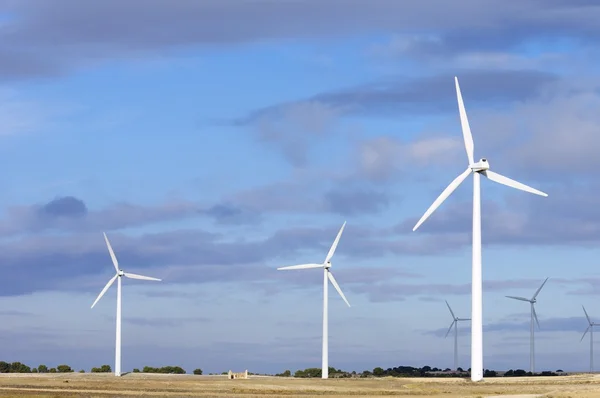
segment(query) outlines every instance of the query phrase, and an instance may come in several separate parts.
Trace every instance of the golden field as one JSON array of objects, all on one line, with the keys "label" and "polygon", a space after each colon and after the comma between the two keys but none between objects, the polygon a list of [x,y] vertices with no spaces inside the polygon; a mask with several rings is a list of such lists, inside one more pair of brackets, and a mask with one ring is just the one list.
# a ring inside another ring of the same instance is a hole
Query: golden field
[{"label": "golden field", "polygon": [[335,379],[323,380],[252,376],[248,379],[230,380],[223,376],[128,374],[118,378],[111,374],[90,374],[69,373],[40,375],[26,374],[0,374],[0,397],[138,397],[264,397],[349,397],[353,396],[374,397],[390,396],[413,397],[472,397],[519,396],[530,398],[536,397],[573,398],[600,398],[600,375],[583,374],[568,376],[543,377],[489,378],[477,384],[465,379],[437,378],[411,378]]}]

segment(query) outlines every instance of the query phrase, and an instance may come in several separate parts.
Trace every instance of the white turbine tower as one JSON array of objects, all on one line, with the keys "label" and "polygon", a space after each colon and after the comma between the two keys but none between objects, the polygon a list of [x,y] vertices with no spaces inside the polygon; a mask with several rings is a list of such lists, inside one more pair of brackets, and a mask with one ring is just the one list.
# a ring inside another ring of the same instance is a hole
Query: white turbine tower
[{"label": "white turbine tower", "polygon": [[590,317],[589,317],[587,312],[583,306],[582,307],[585,314],[589,325],[587,329],[585,331],[580,341],[581,342],[585,336],[588,331],[590,332],[590,373],[593,373],[593,327],[596,326],[600,325],[600,324],[591,321]]},{"label": "white turbine tower", "polygon": [[446,339],[451,330],[454,325],[454,370],[458,370],[458,331],[457,326],[459,321],[465,321],[472,320],[469,318],[457,318],[449,305],[447,301],[446,302],[449,310],[453,318],[453,321],[450,326],[445,337]]},{"label": "white turbine tower", "polygon": [[161,281],[161,279],[124,272],[124,271],[120,269],[116,257],[105,233],[104,236],[116,273],[111,279],[110,279],[92,305],[92,309],[95,305],[106,292],[117,278],[117,299],[116,322],[116,335],[115,358],[115,376],[121,376],[121,277],[124,276],[129,278],[142,280]]},{"label": "white turbine tower", "polygon": [[324,276],[323,287],[324,291],[323,302],[323,320],[322,365],[322,378],[327,380],[328,376],[328,293],[328,279],[349,307],[350,305],[332,274],[330,270],[332,264],[330,260],[333,256],[345,226],[347,222],[344,222],[335,239],[324,262],[320,264],[313,263],[309,264],[304,264],[277,268],[277,270],[310,269],[309,268],[324,268]]},{"label": "white turbine tower", "polygon": [[473,174],[473,222],[472,245],[472,309],[471,348],[471,381],[479,381],[483,379],[483,352],[482,329],[482,282],[481,233],[480,175],[482,175],[495,182],[538,195],[547,196],[547,194],[491,171],[487,160],[483,158],[474,163],[474,145],[458,81],[455,76],[455,83],[463,136],[469,163],[466,170],[452,181],[448,187],[443,191],[413,228],[414,232],[469,175]]},{"label": "white turbine tower", "polygon": [[531,319],[530,320],[530,372],[534,375],[535,367],[535,357],[534,334],[534,318],[539,328],[539,323],[535,309],[534,305],[537,301],[536,298],[545,284],[548,279],[547,277],[545,280],[532,297],[533,298],[529,299],[523,297],[509,296],[505,296],[508,298],[523,301],[529,302],[530,304]]}]

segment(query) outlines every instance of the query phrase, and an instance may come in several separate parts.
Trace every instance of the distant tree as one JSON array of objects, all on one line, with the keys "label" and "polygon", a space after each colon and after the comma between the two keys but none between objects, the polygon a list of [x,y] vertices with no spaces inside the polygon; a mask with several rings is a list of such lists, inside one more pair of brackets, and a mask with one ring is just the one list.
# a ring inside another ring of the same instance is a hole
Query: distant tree
[{"label": "distant tree", "polygon": [[78,372],[81,373],[85,373],[85,370],[82,369]]},{"label": "distant tree", "polygon": [[9,372],[12,373],[30,373],[31,371],[30,367],[20,362],[14,362],[10,364],[10,368]]},{"label": "distant tree", "polygon": [[458,372],[464,372],[463,368],[459,367],[457,369]]},{"label": "distant tree", "polygon": [[57,371],[60,373],[66,373],[73,372],[73,370],[70,366],[63,364],[57,366]]},{"label": "distant tree", "polygon": [[133,373],[138,373],[141,371],[137,368],[134,368],[133,371]]},{"label": "distant tree", "polygon": [[497,372],[492,370],[486,369],[484,372],[484,377],[495,377],[497,376]]},{"label": "distant tree", "polygon": [[[167,366],[159,368],[145,366],[142,371],[145,373],[152,373],[173,374],[185,374],[186,372],[184,369],[178,366]],[[225,374],[227,374],[226,371]]]},{"label": "distant tree", "polygon": [[31,372],[34,373],[38,373],[38,369],[34,367],[34,368],[31,369]]},{"label": "distant tree", "polygon": [[57,369],[55,368],[50,368],[49,371],[49,373],[57,373]]},{"label": "distant tree", "polygon": [[374,376],[379,377],[383,376],[385,373],[385,372],[381,367],[378,367],[374,368],[372,373],[373,373]]},{"label": "distant tree", "polygon": [[557,372],[555,373],[563,373],[565,372],[561,369],[559,369],[555,371]]},{"label": "distant tree", "polygon": [[[450,368],[446,368],[445,370],[444,368],[444,372],[451,372],[451,369]],[[459,367],[458,369],[460,369]]]},{"label": "distant tree", "polygon": [[196,369],[194,369],[193,372],[194,375],[202,375],[203,373],[202,369],[198,368]]},{"label": "distant tree", "polygon": [[91,370],[91,372],[96,373],[108,373],[112,372],[110,365],[102,365],[101,367],[97,368],[98,367],[93,367]]},{"label": "distant tree", "polygon": [[0,361],[0,373],[9,373],[10,371],[10,364],[4,361]]}]

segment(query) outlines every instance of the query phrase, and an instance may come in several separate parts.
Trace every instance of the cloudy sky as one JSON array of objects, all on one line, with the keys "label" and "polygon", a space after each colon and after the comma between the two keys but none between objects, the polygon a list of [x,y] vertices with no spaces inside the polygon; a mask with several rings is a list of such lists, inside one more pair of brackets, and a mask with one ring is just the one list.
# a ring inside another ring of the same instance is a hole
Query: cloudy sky
[{"label": "cloudy sky", "polygon": [[[2,360],[51,365],[66,363],[78,369],[114,363],[115,287],[91,310],[90,305],[114,271],[101,232],[107,232],[123,270],[163,278],[163,282],[123,281],[123,368],[170,365],[213,372],[243,370],[271,372],[321,366],[322,276],[318,270],[277,272],[277,266],[322,261],[341,224],[348,221],[331,268],[351,304],[351,309],[330,289],[330,366],[352,370],[409,365],[452,366],[453,341],[443,337],[452,320],[443,300],[447,300],[460,318],[470,316],[472,178],[467,180],[416,233],[410,229],[445,186],[466,167],[453,78],[458,75],[474,135],[476,159],[487,157],[494,170],[549,193],[546,199],[483,181],[484,368],[529,368],[529,307],[504,295],[530,296],[550,276],[536,304],[541,326],[537,341],[537,369],[587,370],[588,344],[579,340],[586,324],[581,305],[600,321],[599,289],[600,185],[595,172],[600,163],[600,79],[597,74],[600,6],[590,0],[465,0],[451,4],[442,0],[159,1],[103,1],[83,5],[77,0],[0,0],[0,157],[2,161],[1,195],[0,301]],[[460,336],[460,366],[469,367],[470,331],[462,324]]]}]

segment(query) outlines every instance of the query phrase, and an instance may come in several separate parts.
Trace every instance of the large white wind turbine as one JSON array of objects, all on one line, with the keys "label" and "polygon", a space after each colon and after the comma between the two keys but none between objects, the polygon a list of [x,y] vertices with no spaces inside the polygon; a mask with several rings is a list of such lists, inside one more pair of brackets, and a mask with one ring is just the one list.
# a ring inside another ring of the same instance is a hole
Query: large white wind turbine
[{"label": "large white wind turbine", "polygon": [[593,373],[593,327],[596,326],[600,325],[600,324],[591,321],[590,317],[588,316],[587,312],[583,306],[582,307],[585,314],[589,325],[587,329],[585,331],[580,341],[581,342],[585,336],[588,331],[590,332],[590,372]]},{"label": "large white wind turbine", "polygon": [[536,298],[548,279],[548,277],[542,284],[537,290],[530,300],[524,297],[508,296],[505,297],[509,298],[522,301],[529,302],[531,310],[530,329],[530,372],[534,375],[535,367],[535,362],[534,329],[534,317],[539,329],[539,323],[535,309],[534,305],[537,301]]},{"label": "large white wind turbine", "polygon": [[454,313],[449,305],[447,301],[446,302],[449,310],[453,318],[453,321],[450,326],[446,334],[445,339],[454,325],[454,370],[458,370],[458,331],[457,326],[459,321],[465,321],[472,320],[469,318],[462,318],[456,317]]},{"label": "large white wind turbine", "polygon": [[483,158],[474,163],[474,145],[458,81],[455,76],[455,81],[462,131],[469,163],[466,170],[452,181],[448,187],[443,191],[413,228],[414,232],[469,175],[473,174],[473,222],[472,245],[472,314],[471,343],[471,381],[479,381],[483,379],[482,305],[482,294],[481,223],[480,176],[482,175],[495,182],[538,195],[547,196],[545,193],[491,171],[487,159]]},{"label": "large white wind turbine", "polygon": [[277,270],[310,269],[309,268],[324,268],[324,276],[323,287],[324,291],[323,302],[323,320],[322,365],[322,378],[327,380],[328,376],[328,293],[328,279],[349,307],[351,306],[344,295],[330,270],[332,265],[330,260],[333,256],[345,226],[347,222],[344,222],[335,239],[324,262],[320,264],[313,263],[309,264],[304,264],[277,268]]},{"label": "large white wind turbine", "polygon": [[115,358],[115,376],[121,376],[121,277],[123,276],[134,279],[157,281],[161,281],[161,279],[124,272],[124,271],[120,269],[116,257],[105,233],[104,234],[104,238],[106,242],[116,273],[108,282],[98,296],[91,307],[92,309],[95,305],[106,292],[114,282],[117,279],[117,300],[116,323],[116,335]]}]

